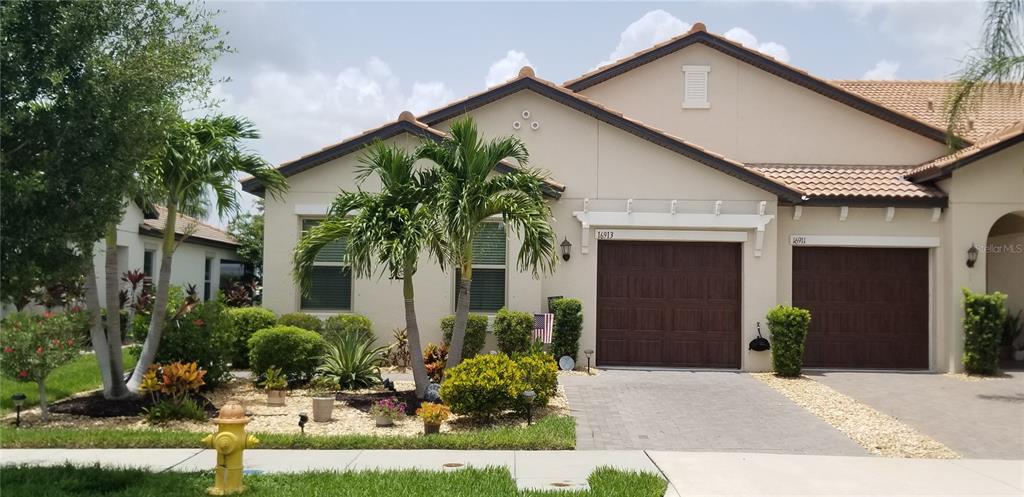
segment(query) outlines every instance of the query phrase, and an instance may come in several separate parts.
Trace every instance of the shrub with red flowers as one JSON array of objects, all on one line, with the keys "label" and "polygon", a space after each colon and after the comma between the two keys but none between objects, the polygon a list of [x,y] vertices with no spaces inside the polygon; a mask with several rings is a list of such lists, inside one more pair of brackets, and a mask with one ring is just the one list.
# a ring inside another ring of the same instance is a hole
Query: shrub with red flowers
[{"label": "shrub with red flowers", "polygon": [[52,371],[73,359],[78,355],[88,324],[88,313],[80,311],[56,314],[48,312],[43,315],[36,315],[23,312],[13,313],[0,322],[0,370],[5,376],[24,382],[35,382],[39,390],[39,399],[43,422],[48,419],[45,389],[45,381]]}]

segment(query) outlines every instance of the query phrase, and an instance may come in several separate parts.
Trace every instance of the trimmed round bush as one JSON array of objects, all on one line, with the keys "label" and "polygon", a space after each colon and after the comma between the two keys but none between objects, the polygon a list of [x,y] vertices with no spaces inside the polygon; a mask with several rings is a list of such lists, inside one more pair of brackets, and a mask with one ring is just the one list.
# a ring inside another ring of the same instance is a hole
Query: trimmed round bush
[{"label": "trimmed round bush", "polygon": [[322,336],[315,332],[297,327],[280,325],[258,331],[249,338],[249,360],[253,373],[258,377],[263,377],[271,367],[278,367],[289,381],[306,381],[314,375],[325,348],[325,342]]},{"label": "trimmed round bush", "polygon": [[534,322],[534,317],[531,313],[512,311],[502,307],[496,314],[493,327],[499,351],[513,357],[519,354],[527,353],[530,349]]},{"label": "trimmed round bush", "polygon": [[808,310],[800,308],[780,305],[772,309],[767,316],[767,321],[771,336],[771,352],[773,369],[780,376],[794,377],[799,376],[801,372],[805,341],[811,318],[811,314]]},{"label": "trimmed round bush", "polygon": [[516,366],[520,371],[527,390],[532,390],[537,394],[532,405],[536,406],[546,406],[551,397],[555,395],[557,388],[558,365],[549,353],[532,353],[534,354],[523,355],[515,359]]},{"label": "trimmed round bush", "polygon": [[237,368],[243,368],[248,367],[248,340],[256,331],[274,326],[277,322],[277,317],[272,311],[259,307],[242,307],[240,308],[229,308],[227,312],[231,319],[233,324],[234,343],[232,361],[232,365]]},{"label": "trimmed round bush", "polygon": [[995,374],[998,369],[1000,344],[1002,340],[1004,324],[1006,314],[1005,303],[1007,297],[1004,293],[983,294],[973,293],[967,289],[963,289],[965,314],[963,323],[965,335],[963,362],[965,369],[968,373],[988,375]]},{"label": "trimmed round bush", "polygon": [[[476,356],[483,348],[487,332],[488,319],[486,315],[482,314],[469,314],[468,317],[462,356],[463,360]],[[442,319],[441,326],[445,344],[450,345],[454,327],[455,315],[450,315]]]},{"label": "trimmed round bush", "polygon": [[582,310],[582,302],[576,299],[568,298],[556,299],[551,305],[554,321],[551,349],[552,354],[557,358],[568,355],[576,362],[579,346],[579,340],[581,336],[583,319]]},{"label": "trimmed round bush", "polygon": [[520,369],[514,361],[504,354],[486,354],[463,361],[457,366],[445,372],[445,381],[441,384],[440,394],[443,401],[455,413],[479,418],[492,416],[517,406],[519,396],[526,388]]},{"label": "trimmed round bush", "polygon": [[290,313],[284,314],[278,318],[277,324],[285,326],[292,326],[316,332],[321,332],[323,322],[318,318],[310,314],[299,312]]},{"label": "trimmed round bush", "polygon": [[324,320],[321,331],[325,338],[330,342],[336,342],[340,336],[350,334],[357,334],[360,338],[374,341],[375,337],[372,330],[372,324],[371,320],[364,316],[357,314],[340,314],[329,317]]}]

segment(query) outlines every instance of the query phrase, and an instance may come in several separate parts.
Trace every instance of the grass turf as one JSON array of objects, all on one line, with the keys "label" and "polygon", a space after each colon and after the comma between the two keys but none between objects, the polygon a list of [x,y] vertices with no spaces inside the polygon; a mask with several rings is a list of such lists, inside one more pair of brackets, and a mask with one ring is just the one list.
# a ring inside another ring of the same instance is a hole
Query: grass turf
[{"label": "grass turf", "polygon": [[[47,401],[51,403],[78,393],[102,387],[97,361],[93,353],[79,355],[80,356],[53,371],[46,381]],[[26,394],[25,408],[38,405],[38,389],[34,382],[19,382],[5,377],[0,379],[0,413],[4,414],[14,410],[13,402],[10,397],[15,393],[20,392]],[[123,354],[125,369],[134,368],[136,358],[125,349]]]},{"label": "grass turf", "polygon": [[[245,476],[249,490],[245,496],[306,497],[328,496],[427,497],[443,496],[448,497],[536,497],[566,495],[564,491],[519,491],[507,468],[501,467],[487,467],[444,472],[408,470],[346,472],[314,472],[291,474],[263,474]],[[45,489],[45,495],[52,497],[166,497],[170,488],[175,496],[204,496],[206,488],[212,484],[212,472],[180,473],[175,472],[153,473],[137,469],[113,469],[94,467],[41,467],[17,466],[4,468],[0,478],[5,497],[36,497]],[[570,493],[577,497],[662,497],[667,484],[656,474],[620,471],[608,468],[598,468],[589,478],[590,490]]]},{"label": "grass turf", "polygon": [[[573,449],[575,445],[575,419],[570,417],[546,417],[526,428],[506,427],[485,428],[477,431],[413,437],[357,435],[320,436],[293,434],[256,433],[261,442],[259,448],[286,449],[523,449],[528,450],[555,449]],[[199,448],[199,440],[208,433],[153,430],[131,430],[39,427],[18,429],[5,426],[0,428],[0,448]]]}]

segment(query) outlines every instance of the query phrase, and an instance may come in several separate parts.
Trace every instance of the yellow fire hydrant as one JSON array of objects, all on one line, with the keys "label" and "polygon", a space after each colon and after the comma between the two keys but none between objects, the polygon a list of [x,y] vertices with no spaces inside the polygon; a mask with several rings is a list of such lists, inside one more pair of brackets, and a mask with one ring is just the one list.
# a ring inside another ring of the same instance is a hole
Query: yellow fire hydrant
[{"label": "yellow fire hydrant", "polygon": [[242,484],[243,466],[243,453],[244,449],[253,447],[260,442],[255,436],[245,434],[245,425],[251,421],[245,414],[244,408],[237,401],[229,401],[220,410],[217,418],[211,420],[218,425],[218,431],[205,437],[202,442],[206,447],[215,449],[217,453],[217,464],[215,470],[215,484],[207,489],[207,493],[211,495],[226,495],[244,492],[247,488]]}]

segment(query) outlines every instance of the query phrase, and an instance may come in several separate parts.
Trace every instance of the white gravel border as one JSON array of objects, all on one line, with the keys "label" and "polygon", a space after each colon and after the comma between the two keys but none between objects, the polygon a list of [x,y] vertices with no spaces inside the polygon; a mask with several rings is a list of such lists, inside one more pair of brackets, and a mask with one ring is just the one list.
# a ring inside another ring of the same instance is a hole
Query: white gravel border
[{"label": "white gravel border", "polygon": [[783,378],[771,373],[750,373],[754,378],[758,379],[840,431],[873,454],[896,458],[957,459],[961,456],[939,442],[921,433],[895,418],[880,412],[819,382],[805,376],[794,378]]}]

